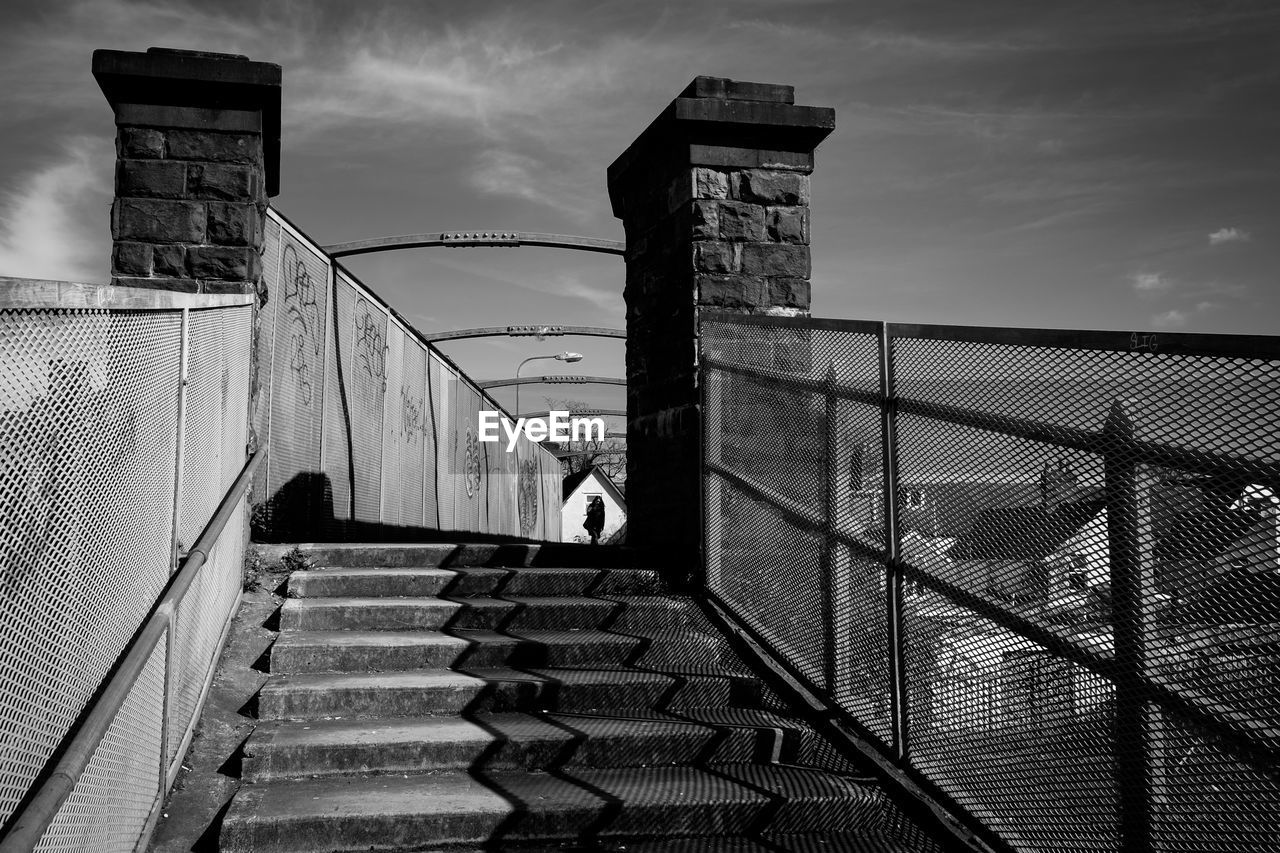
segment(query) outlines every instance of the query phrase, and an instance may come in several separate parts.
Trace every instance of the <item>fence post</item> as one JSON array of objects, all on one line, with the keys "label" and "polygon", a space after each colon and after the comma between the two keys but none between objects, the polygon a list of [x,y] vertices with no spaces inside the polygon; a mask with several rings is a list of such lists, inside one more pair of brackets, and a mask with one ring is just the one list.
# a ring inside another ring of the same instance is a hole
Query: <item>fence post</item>
[{"label": "fence post", "polygon": [[836,664],[836,633],[835,582],[841,574],[838,557],[841,544],[836,534],[836,526],[840,523],[841,447],[839,421],[839,401],[835,392],[837,381],[834,364],[830,364],[824,382],[824,406],[823,473],[824,495],[823,509],[824,519],[824,539],[821,557],[820,572],[823,637],[823,685],[831,699],[838,698]]},{"label": "fence post", "polygon": [[614,215],[623,220],[627,238],[626,261],[628,440],[628,534],[630,542],[671,550],[672,580],[681,586],[696,582],[692,569],[701,545],[700,434],[698,374],[698,321],[701,310],[806,314],[810,305],[809,182],[815,148],[834,128],[833,109],[795,105],[791,86],[697,77],[608,169],[608,186]]},{"label": "fence post", "polygon": [[1144,706],[1141,684],[1147,670],[1150,635],[1153,619],[1150,605],[1155,599],[1153,544],[1149,500],[1151,481],[1138,462],[1134,447],[1135,427],[1121,401],[1113,401],[1104,425],[1104,473],[1114,633],[1114,653],[1118,670],[1111,738],[1114,750],[1114,769],[1118,795],[1120,849],[1128,853],[1151,850],[1154,781],[1155,725]]},{"label": "fence post", "polygon": [[904,633],[902,624],[903,602],[903,576],[898,525],[899,517],[896,381],[890,326],[883,323],[879,342],[881,399],[881,417],[884,518],[884,529],[887,562],[886,579],[886,606],[891,732],[897,759],[905,763],[909,756],[908,695],[906,687]]}]

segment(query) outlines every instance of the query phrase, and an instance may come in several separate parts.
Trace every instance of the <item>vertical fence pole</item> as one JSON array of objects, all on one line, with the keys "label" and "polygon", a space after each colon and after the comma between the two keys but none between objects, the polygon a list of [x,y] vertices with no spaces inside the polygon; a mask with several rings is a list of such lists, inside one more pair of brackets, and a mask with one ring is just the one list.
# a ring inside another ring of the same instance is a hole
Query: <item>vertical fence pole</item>
[{"label": "vertical fence pole", "polygon": [[1111,738],[1114,750],[1114,769],[1118,795],[1120,851],[1135,853],[1151,849],[1154,730],[1144,705],[1140,684],[1145,674],[1151,624],[1149,605],[1154,599],[1154,561],[1152,557],[1149,499],[1149,478],[1143,474],[1133,449],[1134,425],[1119,400],[1113,402],[1103,430],[1105,451],[1104,465],[1114,629],[1114,652],[1118,670]]},{"label": "vertical fence pole", "polygon": [[[178,552],[195,543],[180,543],[181,526],[180,515],[182,506],[181,499],[184,477],[184,441],[189,365],[190,310],[185,308],[181,310],[179,356],[179,369],[176,432],[170,561],[170,575],[177,570]],[[160,732],[160,750],[159,795],[162,800],[167,789],[168,769],[168,745],[172,691],[171,679],[174,675],[176,627],[178,612],[175,606],[169,613],[165,630],[166,642]]]},{"label": "vertical fence pole", "polygon": [[821,553],[820,572],[823,642],[823,682],[829,698],[835,701],[837,697],[835,612],[835,587],[837,554],[840,544],[835,532],[840,519],[840,456],[838,399],[835,393],[836,375],[833,363],[826,372],[824,396],[823,478],[824,488],[824,540]]},{"label": "vertical fence pole", "polygon": [[717,476],[709,472],[708,463],[722,464],[723,418],[724,378],[701,362],[700,369],[702,428],[700,479],[702,483],[702,504],[701,519],[703,556],[702,565],[703,570],[702,587],[715,592],[719,591],[723,557],[721,517],[723,487]]},{"label": "vertical fence pole", "polygon": [[901,762],[907,761],[909,754],[908,716],[903,625],[903,577],[898,526],[898,469],[896,385],[890,324],[882,324],[879,345],[881,397],[881,417],[884,505],[884,530],[887,554],[886,587],[887,629],[891,727],[896,757]]}]

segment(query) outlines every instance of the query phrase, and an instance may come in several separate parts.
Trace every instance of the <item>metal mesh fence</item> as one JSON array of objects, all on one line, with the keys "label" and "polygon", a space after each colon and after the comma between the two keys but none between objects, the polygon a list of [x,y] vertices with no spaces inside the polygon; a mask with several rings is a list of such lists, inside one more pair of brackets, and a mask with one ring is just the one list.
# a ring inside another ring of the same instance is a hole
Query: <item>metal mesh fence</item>
[{"label": "metal mesh fence", "polygon": [[996,838],[1019,850],[1259,850],[1280,835],[1280,527],[1280,340],[1265,338],[1010,330],[722,316],[702,322],[707,587],[797,675],[824,694],[893,759],[919,773],[940,798],[968,812]]},{"label": "metal mesh fence", "polygon": [[[132,294],[128,308],[62,308],[60,290],[32,285],[0,311],[0,460],[0,819],[7,820],[84,722],[83,714],[151,613],[174,568],[174,552],[192,546],[246,462],[252,311],[248,298]],[[218,630],[230,618],[240,586],[244,525],[242,511],[194,582],[169,640],[144,653],[147,662],[81,776],[44,834],[40,850],[133,850],[168,785],[161,765],[181,761],[177,741],[164,742],[166,702],[169,730],[179,741],[195,722],[196,703],[186,697],[203,693],[219,651]]]},{"label": "metal mesh fence", "polygon": [[[164,781],[160,776],[160,738],[153,736],[161,727],[164,703],[166,642],[162,640],[155,650],[83,774],[37,846],[37,851],[93,851],[134,853],[153,810],[163,796]],[[151,737],[138,737],[147,732]]]},{"label": "metal mesh fence", "polygon": [[[266,274],[270,296],[259,328],[273,339],[269,377],[261,385],[270,394],[269,417],[261,420],[271,449],[266,487],[254,498],[264,506],[255,515],[258,533],[271,538],[339,538],[377,526],[405,531],[463,531],[559,540],[559,463],[548,453],[521,436],[516,454],[527,454],[531,468],[495,458],[506,449],[478,441],[478,412],[500,408],[419,337],[347,271],[334,266],[317,246],[273,211],[269,213],[265,259],[277,258],[279,268]],[[523,525],[517,507],[523,500],[535,522]],[[534,480],[521,486],[525,470]]]}]

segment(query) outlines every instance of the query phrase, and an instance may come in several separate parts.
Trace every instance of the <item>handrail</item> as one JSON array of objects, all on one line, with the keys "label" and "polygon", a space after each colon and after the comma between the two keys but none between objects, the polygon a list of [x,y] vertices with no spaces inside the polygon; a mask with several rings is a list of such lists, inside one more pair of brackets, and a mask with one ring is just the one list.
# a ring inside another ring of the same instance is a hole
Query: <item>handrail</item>
[{"label": "handrail", "polygon": [[180,567],[157,600],[148,618],[128,646],[120,663],[107,677],[104,688],[91,703],[83,722],[67,744],[50,775],[20,811],[0,844],[0,853],[28,853],[36,847],[83,773],[144,669],[157,645],[166,632],[183,596],[195,580],[256,472],[267,456],[267,449],[263,446],[250,457]]}]

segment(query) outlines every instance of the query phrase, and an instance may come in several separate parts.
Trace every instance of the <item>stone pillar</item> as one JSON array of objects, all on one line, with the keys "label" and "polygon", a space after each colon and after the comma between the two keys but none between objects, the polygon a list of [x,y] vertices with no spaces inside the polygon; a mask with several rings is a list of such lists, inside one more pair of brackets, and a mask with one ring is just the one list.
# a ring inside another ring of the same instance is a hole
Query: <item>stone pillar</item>
[{"label": "stone pillar", "polygon": [[632,544],[672,549],[675,580],[697,563],[701,513],[699,497],[699,391],[697,383],[697,325],[700,311],[806,314],[810,304],[809,197],[814,147],[834,129],[833,109],[795,105],[793,87],[701,77],[695,79],[608,169],[608,184],[614,215],[623,220],[626,234],[627,377],[628,383],[628,539]]},{"label": "stone pillar", "polygon": [[261,255],[267,198],[278,194],[281,70],[279,65],[250,61],[243,56],[150,48],[146,53],[100,50],[93,53],[93,73],[116,116],[117,154],[112,222],[112,283],[116,285],[211,293],[252,293],[261,285]]}]

